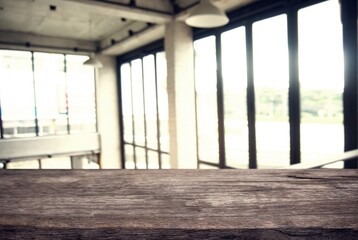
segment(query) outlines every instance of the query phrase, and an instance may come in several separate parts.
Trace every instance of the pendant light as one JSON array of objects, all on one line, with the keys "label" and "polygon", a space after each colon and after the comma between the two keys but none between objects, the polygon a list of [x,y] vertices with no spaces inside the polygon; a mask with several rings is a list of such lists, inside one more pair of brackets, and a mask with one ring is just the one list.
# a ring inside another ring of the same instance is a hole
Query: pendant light
[{"label": "pendant light", "polygon": [[189,13],[189,17],[185,20],[186,24],[192,27],[203,28],[212,28],[221,26],[225,25],[229,22],[229,18],[227,16],[224,11],[213,5],[212,0],[201,0],[199,4],[194,7],[193,8]]},{"label": "pendant light", "polygon": [[[84,64],[82,65],[94,67],[95,68],[99,68],[103,67],[102,63],[97,59],[95,53],[91,53],[89,57],[89,59],[82,63]],[[89,33],[91,39],[92,37],[92,20],[90,20],[90,24]]]},{"label": "pendant light", "polygon": [[83,61],[83,65],[87,66],[91,66],[97,68],[102,68],[103,66],[101,62],[97,59],[95,53],[91,53],[90,57],[89,58],[89,59],[84,62]]}]

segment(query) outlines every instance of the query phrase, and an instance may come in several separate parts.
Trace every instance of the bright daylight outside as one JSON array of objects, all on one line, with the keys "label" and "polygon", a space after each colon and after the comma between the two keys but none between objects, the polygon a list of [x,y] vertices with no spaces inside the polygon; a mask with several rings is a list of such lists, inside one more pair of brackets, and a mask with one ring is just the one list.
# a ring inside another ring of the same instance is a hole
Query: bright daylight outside
[{"label": "bright daylight outside", "polygon": [[93,68],[85,67],[81,65],[88,57],[84,56],[68,55],[59,54],[34,52],[22,51],[0,50],[0,88],[1,116],[3,123],[3,138],[26,137],[53,135],[58,135],[89,132],[96,132],[95,82]]},{"label": "bright daylight outside", "polygon": [[[69,134],[96,131],[95,84],[93,70],[81,66],[86,57],[82,56],[18,51],[0,50],[0,104],[4,138]],[[326,158],[343,152],[344,137],[343,124],[343,96],[344,75],[342,33],[339,0],[330,0],[298,10],[298,32],[301,132],[301,162],[305,163]],[[282,14],[252,23],[253,77],[255,96],[255,115],[257,164],[257,168],[268,168],[287,167],[290,163],[290,135],[288,93],[289,87],[289,61],[287,21],[287,14]],[[165,53],[158,53],[122,64],[121,69],[123,109],[124,140],[127,168],[170,168],[169,150],[168,112]],[[223,88],[225,158],[226,166],[236,168],[248,168],[249,158],[247,99],[247,38],[245,25],[225,32],[220,35]],[[217,60],[216,37],[212,35],[195,41],[195,82],[197,119],[198,157],[206,167],[217,167],[219,162],[218,106],[217,85]],[[343,163],[337,163],[335,167],[342,167]]]},{"label": "bright daylight outside", "polygon": [[[21,138],[29,137],[96,132],[95,82],[93,68],[83,67],[82,63],[89,57],[84,56],[68,55],[37,52],[32,53],[27,51],[0,50],[0,95],[1,117],[3,128],[2,137],[7,138],[19,138],[19,141],[26,141]],[[7,164],[7,168],[46,169],[55,168],[68,169],[72,168],[70,156],[54,156],[50,158],[44,157],[37,159],[28,159],[24,161],[13,161]],[[71,157],[74,162],[82,161],[82,157]]]},{"label": "bright daylight outside", "polygon": [[[343,152],[343,104],[342,95],[344,81],[342,31],[338,1],[331,0],[301,9],[298,13],[300,102],[301,110],[301,162],[305,163],[326,158]],[[253,40],[253,60],[255,99],[257,168],[273,168],[290,166],[290,131],[288,110],[289,68],[287,26],[287,14],[282,14],[277,16],[254,22],[252,26]],[[222,69],[223,81],[226,165],[230,167],[241,168],[248,168],[248,129],[246,99],[247,72],[245,27],[241,27],[225,32],[221,35],[222,47]],[[208,162],[218,164],[218,132],[215,37],[211,36],[198,40],[194,42],[195,53],[198,136],[199,159]],[[338,163],[337,167],[343,167],[343,163]]]},{"label": "bright daylight outside", "polygon": [[125,169],[156,169],[161,168],[163,169],[170,168],[169,150],[168,109],[168,98],[166,80],[166,64],[164,51],[154,54],[150,54],[142,58],[135,59],[129,62],[123,63],[120,70],[121,76],[121,90],[124,138],[125,160]]},{"label": "bright daylight outside", "polygon": [[[344,151],[343,103],[344,71],[344,65],[342,35],[342,29],[340,17],[340,9],[339,2],[335,0],[325,2],[299,11],[298,15],[299,39],[299,68],[301,95],[301,162],[310,162],[319,159],[338,154]],[[343,167],[343,162],[339,162],[337,166]],[[319,17],[316,16],[319,11]]]}]

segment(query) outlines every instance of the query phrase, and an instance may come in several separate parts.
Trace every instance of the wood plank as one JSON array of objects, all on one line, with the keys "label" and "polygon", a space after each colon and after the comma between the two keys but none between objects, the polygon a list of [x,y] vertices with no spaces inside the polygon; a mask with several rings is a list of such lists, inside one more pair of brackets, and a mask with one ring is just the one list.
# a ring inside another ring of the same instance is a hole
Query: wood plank
[{"label": "wood plank", "polygon": [[78,170],[43,170],[39,171],[19,170],[0,170],[0,236],[5,239],[24,239],[35,238],[42,239],[55,236],[59,238],[99,239],[124,239],[133,238],[137,239],[196,238],[283,239],[291,238],[304,239],[358,239],[358,170],[336,170],[323,170],[146,170],[96,170],[92,171]]}]

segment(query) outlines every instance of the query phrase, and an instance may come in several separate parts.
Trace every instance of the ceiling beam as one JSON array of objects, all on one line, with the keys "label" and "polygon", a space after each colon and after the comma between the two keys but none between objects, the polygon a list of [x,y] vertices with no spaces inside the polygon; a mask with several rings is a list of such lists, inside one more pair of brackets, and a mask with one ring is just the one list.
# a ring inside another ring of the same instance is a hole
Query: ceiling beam
[{"label": "ceiling beam", "polygon": [[[139,20],[145,22],[160,24],[166,23],[172,20],[174,18],[170,12],[166,13],[149,9],[145,9],[137,7],[126,6],[107,2],[96,1],[90,0],[66,0],[64,1],[58,1],[59,4],[66,2],[66,3],[71,4],[75,7],[81,7],[81,9],[98,14],[103,15],[114,17],[125,18],[135,20]],[[41,0],[44,1],[53,2],[53,0]]]},{"label": "ceiling beam", "polygon": [[126,25],[121,29],[115,32],[109,36],[104,39],[101,40],[100,45],[99,45],[101,49],[103,49],[115,44],[115,43],[119,42],[147,29],[149,25],[143,22],[139,22],[131,21],[130,23]]},{"label": "ceiling beam", "polygon": [[114,44],[110,46],[106,47],[103,46],[101,53],[107,55],[120,55],[150,43],[159,39],[163,38],[165,30],[165,25],[153,25],[137,33],[135,33],[130,37],[129,37],[117,42]]},{"label": "ceiling beam", "polygon": [[10,49],[26,50],[39,51],[46,51],[66,53],[79,54],[87,54],[91,52],[95,52],[97,49],[97,44],[96,42],[80,40],[67,39],[55,37],[42,36],[25,33],[14,32],[0,31],[0,47]]}]

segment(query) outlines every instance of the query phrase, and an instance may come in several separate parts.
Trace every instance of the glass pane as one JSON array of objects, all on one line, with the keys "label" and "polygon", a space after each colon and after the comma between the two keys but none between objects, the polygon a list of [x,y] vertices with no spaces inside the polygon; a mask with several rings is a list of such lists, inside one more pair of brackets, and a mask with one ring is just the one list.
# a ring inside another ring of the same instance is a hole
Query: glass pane
[{"label": "glass pane", "polygon": [[162,168],[163,169],[170,169],[171,167],[170,160],[170,156],[167,154],[161,154]]},{"label": "glass pane", "polygon": [[157,53],[156,57],[157,63],[157,81],[158,103],[159,114],[160,128],[160,146],[162,151],[169,152],[169,127],[168,125],[169,121],[168,103],[167,82],[167,68],[165,55],[164,51],[160,53]]},{"label": "glass pane", "polygon": [[158,149],[157,128],[157,109],[156,92],[155,71],[154,56],[150,55],[143,58],[144,76],[145,103],[146,124],[147,134],[147,148]]},{"label": "glass pane", "polygon": [[133,143],[133,137],[132,106],[132,97],[131,78],[130,65],[127,63],[121,66],[121,93],[122,108],[123,120],[122,118],[124,130],[123,137],[124,135],[124,141],[129,143]]},{"label": "glass pane", "polygon": [[140,145],[143,146],[145,145],[144,118],[143,94],[143,90],[142,67],[142,63],[141,59],[137,59],[137,60],[132,61],[132,66],[131,70],[132,78],[133,108],[134,121],[135,135],[135,141],[136,145]]},{"label": "glass pane", "polygon": [[135,149],[136,159],[136,165],[137,169],[147,169],[146,158],[146,156],[145,149],[140,147],[136,147]]},{"label": "glass pane", "polygon": [[342,97],[344,84],[344,64],[343,55],[342,32],[340,17],[340,9],[339,2],[332,0],[315,5],[302,9],[298,12],[299,42],[299,68],[301,99],[301,163],[310,162],[343,152],[344,148],[343,103]]},{"label": "glass pane", "polygon": [[66,78],[67,76],[68,96],[70,130],[71,133],[96,132],[96,119],[95,86],[94,70],[93,67],[83,66],[83,62],[89,57],[84,56],[66,55],[67,71]]},{"label": "glass pane", "polygon": [[148,169],[159,169],[159,163],[158,156],[158,152],[154,151],[148,151]]},{"label": "glass pane", "polygon": [[199,164],[199,169],[220,169],[218,167],[204,164]]},{"label": "glass pane", "polygon": [[341,161],[334,163],[323,166],[322,168],[338,169],[343,169],[344,167],[344,161]]},{"label": "glass pane", "polygon": [[215,38],[213,35],[196,41],[194,42],[195,58],[195,86],[196,94],[197,116],[198,147],[199,159],[210,162],[217,163],[219,162],[218,147],[218,133],[217,100],[217,90],[216,88],[217,84],[216,61]]},{"label": "glass pane", "polygon": [[12,51],[2,50],[0,53],[0,94],[1,108],[4,132],[3,133],[5,138],[14,137],[21,137],[36,136],[35,121],[35,109],[34,90],[31,54],[30,52],[18,51]]},{"label": "glass pane", "polygon": [[66,89],[64,67],[64,55],[60,54],[34,53],[35,73],[36,99],[37,111],[39,130],[39,135],[67,134],[67,117],[66,94]]},{"label": "glass pane", "polygon": [[135,169],[135,164],[134,160],[133,147],[132,145],[125,145],[125,168],[128,169]]},{"label": "glass pane", "polygon": [[274,17],[253,23],[253,46],[254,68],[254,75],[256,111],[256,133],[257,155],[257,162],[258,168],[265,168],[284,167],[289,165],[290,161],[289,153],[290,149],[289,127],[288,116],[288,88],[289,78],[287,27],[287,18],[285,14]]},{"label": "glass pane", "polygon": [[245,27],[241,27],[221,34],[222,50],[222,68],[224,97],[224,101],[225,137],[226,165],[231,167],[240,168],[248,168],[248,132],[247,111],[246,100],[247,78],[246,47]]}]

